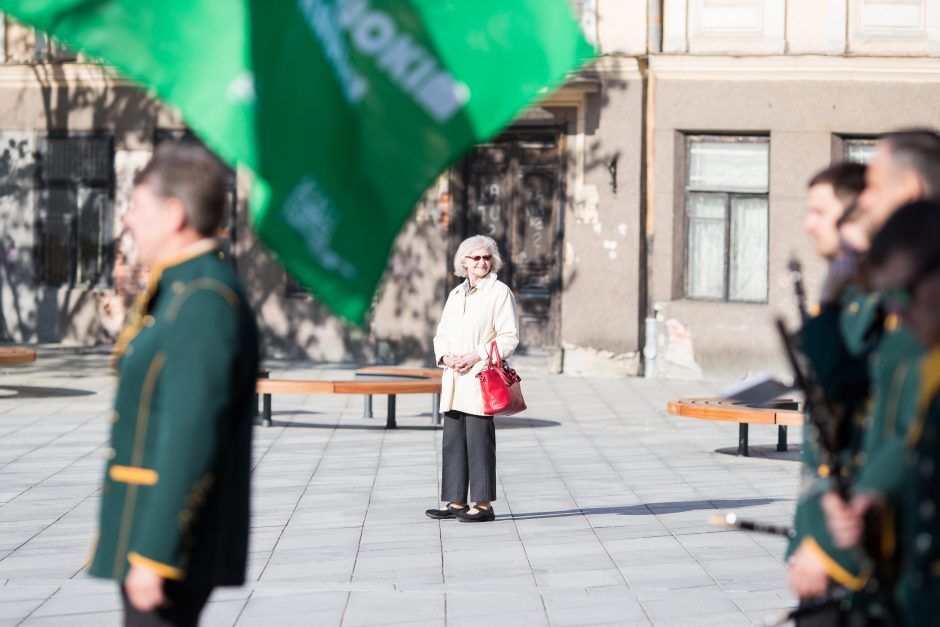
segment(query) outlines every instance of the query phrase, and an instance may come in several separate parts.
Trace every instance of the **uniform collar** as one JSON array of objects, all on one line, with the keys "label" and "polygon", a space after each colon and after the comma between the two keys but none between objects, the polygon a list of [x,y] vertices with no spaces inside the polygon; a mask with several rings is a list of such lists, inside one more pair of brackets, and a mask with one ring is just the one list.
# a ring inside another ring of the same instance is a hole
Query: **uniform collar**
[{"label": "uniform collar", "polygon": [[205,238],[193,243],[174,254],[160,261],[151,268],[151,276],[158,280],[160,276],[167,269],[181,264],[219,248],[221,244],[214,238]]},{"label": "uniform collar", "polygon": [[144,317],[149,311],[151,303],[157,292],[160,281],[166,270],[182,264],[219,248],[219,241],[213,238],[205,238],[194,243],[155,264],[151,269],[146,288],[137,298],[127,317],[124,328],[117,338],[112,356],[112,366],[117,370],[117,365],[126,348],[141,330]]}]

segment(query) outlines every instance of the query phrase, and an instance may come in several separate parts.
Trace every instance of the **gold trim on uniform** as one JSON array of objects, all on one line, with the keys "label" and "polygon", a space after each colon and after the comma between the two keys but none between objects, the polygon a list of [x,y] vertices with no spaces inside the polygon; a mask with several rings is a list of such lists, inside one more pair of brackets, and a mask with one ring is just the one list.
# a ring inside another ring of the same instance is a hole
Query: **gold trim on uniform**
[{"label": "gold trim on uniform", "polygon": [[897,331],[901,324],[900,317],[896,314],[889,314],[885,319],[884,324],[884,328],[889,332],[893,332]]},{"label": "gold trim on uniform", "polygon": [[940,349],[934,348],[920,362],[921,387],[918,396],[917,415],[915,420],[909,429],[906,440],[908,445],[913,448],[921,440],[930,404],[933,399],[940,391]]},{"label": "gold trim on uniform", "polygon": [[890,438],[894,435],[898,411],[906,380],[910,370],[910,364],[904,362],[895,370],[891,385],[890,394],[887,406],[891,409],[890,414],[886,414],[883,434],[886,439]]},{"label": "gold trim on uniform", "polygon": [[155,470],[147,468],[117,465],[113,465],[109,470],[109,475],[112,480],[122,483],[151,486],[157,484],[159,475]]},{"label": "gold trim on uniform", "polygon": [[195,280],[186,285],[185,290],[174,298],[166,310],[165,318],[170,323],[174,322],[179,310],[182,306],[187,298],[202,289],[207,289],[212,290],[220,294],[228,303],[233,309],[237,308],[239,301],[238,294],[227,285],[218,280],[206,277]]},{"label": "gold trim on uniform", "polygon": [[221,245],[214,239],[204,239],[188,247],[176,255],[168,258],[157,264],[151,269],[146,289],[138,296],[127,317],[127,322],[116,341],[111,361],[112,367],[116,370],[121,357],[128,348],[131,342],[139,334],[144,323],[144,318],[148,313],[151,300],[155,297],[161,276],[165,270],[173,266],[178,265],[216,249]]},{"label": "gold trim on uniform", "polygon": [[128,562],[132,565],[138,565],[146,567],[154,571],[165,579],[177,580],[178,581],[184,579],[184,572],[180,569],[151,559],[134,552],[130,552],[127,556]]},{"label": "gold trim on uniform", "polygon": [[[135,435],[135,439],[131,461],[132,466],[141,466],[153,392],[158,378],[166,359],[165,353],[156,353],[149,367],[142,386]],[[123,567],[135,509],[137,493],[137,484],[129,484],[125,498],[124,509],[115,554],[115,562],[113,572],[116,578]]]},{"label": "gold trim on uniform", "polygon": [[818,544],[812,537],[807,536],[803,539],[802,546],[804,546],[812,553],[816,556],[823,566],[826,572],[833,580],[851,590],[856,591],[863,589],[868,579],[868,575],[854,575],[848,571],[829,556]]}]

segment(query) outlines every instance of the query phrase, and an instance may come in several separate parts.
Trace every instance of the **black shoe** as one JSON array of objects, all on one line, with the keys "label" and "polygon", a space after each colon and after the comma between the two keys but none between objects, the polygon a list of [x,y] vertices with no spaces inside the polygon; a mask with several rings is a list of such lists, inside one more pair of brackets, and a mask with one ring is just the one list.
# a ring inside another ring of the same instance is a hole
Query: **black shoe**
[{"label": "black shoe", "polygon": [[477,507],[477,513],[473,514],[467,513],[469,512],[469,508],[456,513],[457,519],[461,522],[486,522],[495,520],[496,515],[492,508],[486,509]]},{"label": "black shoe", "polygon": [[448,504],[445,509],[439,509],[435,508],[426,510],[425,515],[433,519],[448,519],[457,517],[461,513],[466,512],[469,508],[469,506],[455,507],[450,504]]}]

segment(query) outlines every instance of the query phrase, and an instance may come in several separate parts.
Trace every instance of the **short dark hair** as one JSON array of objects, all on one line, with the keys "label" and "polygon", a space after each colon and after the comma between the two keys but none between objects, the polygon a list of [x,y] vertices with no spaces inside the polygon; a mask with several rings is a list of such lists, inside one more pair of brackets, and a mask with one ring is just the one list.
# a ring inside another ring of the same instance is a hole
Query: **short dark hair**
[{"label": "short dark hair", "polygon": [[215,235],[221,226],[225,215],[226,195],[226,172],[220,160],[207,149],[197,143],[168,140],[159,144],[149,162],[134,176],[134,186],[148,184],[155,194],[163,198],[177,198],[183,205],[189,224],[205,237]]},{"label": "short dark hair", "polygon": [[822,184],[828,184],[833,188],[833,192],[843,205],[844,209],[848,209],[854,203],[865,187],[865,179],[866,165],[854,162],[843,161],[831,165],[819,172],[811,178],[807,186],[809,188]]},{"label": "short dark hair", "polygon": [[918,267],[930,262],[940,254],[940,241],[937,236],[940,231],[940,204],[936,201],[918,201],[904,206],[893,214],[874,238],[867,256],[867,264],[871,267],[881,266],[893,255],[903,251],[911,257]]},{"label": "short dark hair", "polygon": [[940,195],[940,134],[931,129],[911,129],[887,133],[881,139],[888,148],[894,161],[902,168],[918,175],[924,183],[926,196],[931,199]]}]

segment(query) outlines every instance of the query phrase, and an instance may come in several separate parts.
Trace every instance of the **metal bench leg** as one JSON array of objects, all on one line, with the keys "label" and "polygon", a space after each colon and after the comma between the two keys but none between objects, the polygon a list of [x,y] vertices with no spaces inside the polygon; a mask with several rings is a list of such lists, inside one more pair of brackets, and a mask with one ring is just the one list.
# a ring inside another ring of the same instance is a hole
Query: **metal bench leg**
[{"label": "metal bench leg", "polygon": [[441,417],[439,409],[440,407],[440,395],[435,393],[432,396],[432,420],[433,424],[437,425],[441,425]]},{"label": "metal bench leg", "polygon": [[396,408],[396,396],[391,393],[388,397],[388,409],[386,429],[393,429],[397,428],[396,415],[395,416]]},{"label": "metal bench leg", "polygon": [[372,395],[370,394],[364,396],[364,401],[363,418],[373,418],[373,402]]},{"label": "metal bench leg", "polygon": [[788,436],[787,426],[781,424],[778,428],[778,438],[776,450],[779,452],[786,452],[788,449],[787,434]]},{"label": "metal bench leg", "polygon": [[[261,415],[260,400],[261,400],[257,391],[254,395],[255,415],[259,416]],[[261,379],[262,378],[266,379],[269,378],[270,372],[262,368],[258,368],[257,378]]]},{"label": "metal bench leg", "polygon": [[268,427],[272,426],[272,419],[271,396],[270,394],[263,394],[263,405],[262,422],[263,426]]},{"label": "metal bench leg", "polygon": [[739,423],[739,437],[737,453],[738,456],[749,456],[748,445],[748,423],[743,423]]}]

